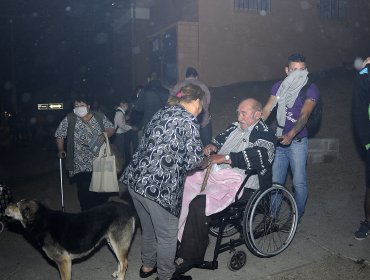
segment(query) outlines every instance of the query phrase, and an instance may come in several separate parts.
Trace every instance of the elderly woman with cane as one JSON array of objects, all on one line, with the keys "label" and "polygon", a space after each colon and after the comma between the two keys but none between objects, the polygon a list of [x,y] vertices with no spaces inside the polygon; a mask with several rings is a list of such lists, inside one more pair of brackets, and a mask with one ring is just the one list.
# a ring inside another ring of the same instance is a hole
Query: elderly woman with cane
[{"label": "elderly woman with cane", "polygon": [[[113,125],[106,116],[98,112],[91,111],[90,106],[91,103],[88,96],[81,95],[74,98],[74,107],[73,112],[68,114],[60,123],[55,133],[56,142],[59,158],[66,158],[66,168],[69,172],[70,178],[72,176],[77,185],[78,199],[80,204],[81,212],[106,202],[111,194],[109,193],[96,193],[89,191],[90,184],[92,176],[92,168],[94,156],[95,156],[92,145],[94,139],[96,139],[97,147],[105,141],[103,134],[105,131],[109,137],[113,135],[115,131]],[[67,137],[66,151],[64,143]]]},{"label": "elderly woman with cane", "polygon": [[203,159],[203,148],[199,132],[199,124],[196,118],[201,111],[204,94],[200,87],[190,84],[185,86],[177,93],[169,99],[168,105],[158,111],[147,125],[137,151],[134,155],[130,164],[121,177],[121,181],[128,186],[129,191],[141,222],[142,234],[141,256],[143,264],[139,271],[141,278],[146,278],[158,271],[158,280],[179,279],[191,279],[191,276],[176,275],[174,262],[177,242],[178,220],[180,213],[184,182],[186,174],[200,165]]}]

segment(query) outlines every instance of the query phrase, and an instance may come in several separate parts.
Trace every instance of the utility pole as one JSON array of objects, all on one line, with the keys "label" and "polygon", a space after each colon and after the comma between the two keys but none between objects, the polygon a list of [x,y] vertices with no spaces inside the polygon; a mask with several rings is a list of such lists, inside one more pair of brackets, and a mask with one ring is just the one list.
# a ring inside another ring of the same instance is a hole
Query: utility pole
[{"label": "utility pole", "polygon": [[17,102],[18,100],[17,96],[16,79],[16,74],[15,59],[14,40],[14,22],[12,18],[9,20],[10,26],[10,42],[11,62],[11,108],[13,112],[17,112],[18,110]]},{"label": "utility pole", "polygon": [[136,60],[134,48],[136,47],[136,41],[135,26],[136,28],[135,22],[136,24],[135,0],[131,0],[131,61],[132,81],[132,89],[134,92],[136,85]]}]

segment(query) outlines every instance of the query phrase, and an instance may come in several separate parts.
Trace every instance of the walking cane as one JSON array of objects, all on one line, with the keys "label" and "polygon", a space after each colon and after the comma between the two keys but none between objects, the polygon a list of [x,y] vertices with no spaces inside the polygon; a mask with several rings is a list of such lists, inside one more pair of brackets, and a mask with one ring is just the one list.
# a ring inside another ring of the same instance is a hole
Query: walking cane
[{"label": "walking cane", "polygon": [[61,198],[61,204],[62,210],[64,213],[65,208],[64,210],[64,198],[63,183],[62,165],[62,158],[60,158],[60,182]]},{"label": "walking cane", "polygon": [[209,177],[212,166],[212,164],[211,164],[207,167],[205,176],[201,187],[201,191],[199,192],[203,192],[205,189],[207,184],[208,178]]}]

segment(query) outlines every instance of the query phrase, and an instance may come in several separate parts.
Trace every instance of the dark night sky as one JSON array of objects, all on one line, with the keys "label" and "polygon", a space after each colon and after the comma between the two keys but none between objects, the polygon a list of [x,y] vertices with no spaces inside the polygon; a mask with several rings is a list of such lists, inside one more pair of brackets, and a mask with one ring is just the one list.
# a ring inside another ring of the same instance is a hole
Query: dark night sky
[{"label": "dark night sky", "polygon": [[[12,47],[15,54],[14,63],[19,110],[31,107],[36,103],[66,101],[70,98],[71,94],[82,93],[88,93],[94,95],[99,101],[103,103],[119,94],[127,94],[130,78],[128,65],[129,27],[119,24],[129,1],[121,0],[116,1],[94,0],[2,0],[0,4],[0,31],[2,35],[0,46],[1,53],[0,80],[2,85],[1,90],[5,107],[9,106],[9,101],[7,97],[11,91],[11,53]],[[12,44],[10,19],[13,18],[13,31],[14,39]]]}]

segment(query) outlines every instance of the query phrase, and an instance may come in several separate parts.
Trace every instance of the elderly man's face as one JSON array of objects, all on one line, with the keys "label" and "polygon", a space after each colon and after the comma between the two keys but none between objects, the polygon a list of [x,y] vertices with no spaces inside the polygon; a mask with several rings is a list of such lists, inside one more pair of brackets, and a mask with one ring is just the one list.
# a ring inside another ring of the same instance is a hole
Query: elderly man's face
[{"label": "elderly man's face", "polygon": [[253,104],[251,101],[247,100],[248,101],[244,101],[238,106],[237,113],[238,117],[238,121],[242,129],[245,129],[253,125],[258,121],[261,116],[261,112],[257,111],[253,108]]}]

